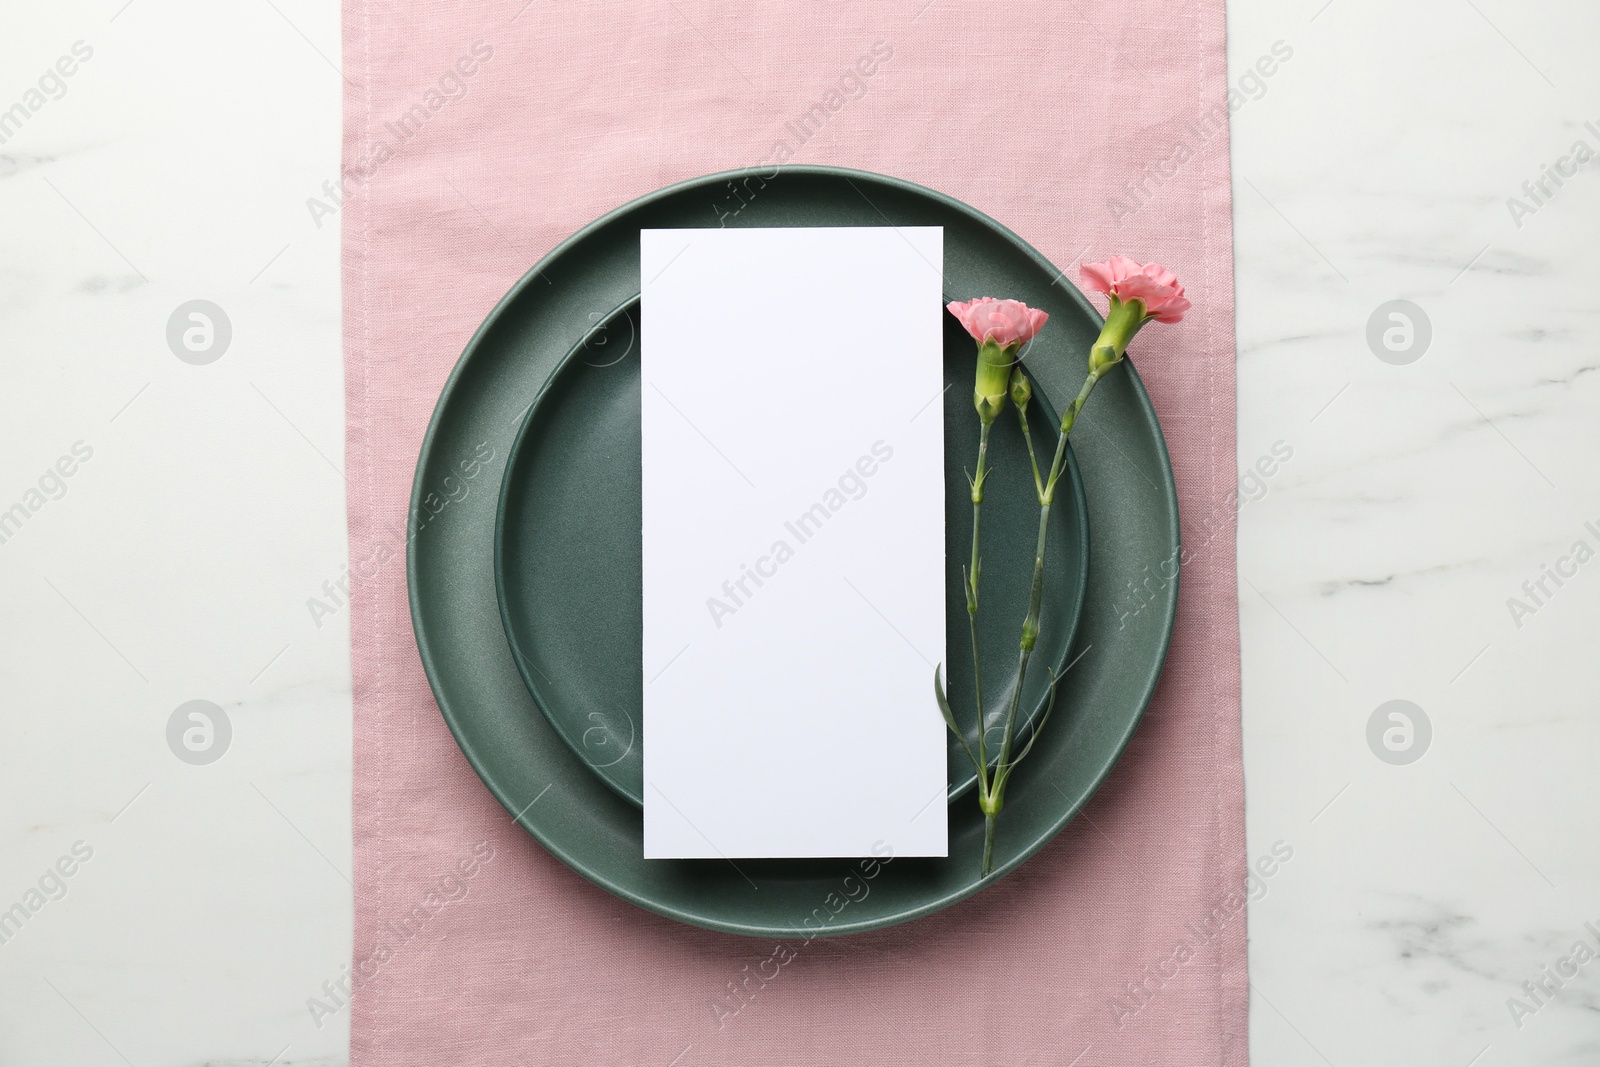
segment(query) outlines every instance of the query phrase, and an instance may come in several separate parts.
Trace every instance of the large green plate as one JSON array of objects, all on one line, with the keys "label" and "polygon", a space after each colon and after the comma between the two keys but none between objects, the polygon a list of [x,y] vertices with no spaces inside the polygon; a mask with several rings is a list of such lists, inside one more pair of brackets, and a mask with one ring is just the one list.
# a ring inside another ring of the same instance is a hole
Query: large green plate
[{"label": "large green plate", "polygon": [[[637,297],[601,320],[574,346],[536,398],[515,441],[503,480],[495,545],[496,586],[507,637],[522,676],[540,709],[576,755],[620,795],[643,806],[642,709],[643,704],[640,377],[640,304]],[[990,464],[999,474],[988,481],[984,510],[989,537],[982,572],[983,603],[995,605],[994,622],[980,632],[991,752],[998,753],[1005,699],[1015,682],[1018,634],[1003,612],[1020,618],[1029,594],[1038,508],[1028,457],[1022,436],[1009,421],[991,436]],[[943,403],[917,417],[943,417],[945,446],[947,681],[954,707],[967,709],[968,742],[976,749],[969,627],[961,574],[970,559],[971,504],[964,466],[974,462],[980,436],[971,398],[976,346],[952,316],[945,315]],[[1023,726],[1037,718],[1048,700],[1049,670],[1062,673],[1078,623],[1089,566],[1087,513],[1075,462],[1054,507],[1047,549],[1046,596],[1036,660],[1025,687]],[[976,775],[959,741],[949,736],[947,760],[951,801],[976,785]],[[1054,422],[1041,395],[1032,404],[1031,425],[1046,431]],[[805,427],[774,427],[801,448],[807,447]]]},{"label": "large green plate", "polygon": [[[708,176],[658,191],[593,222],[556,248],[506,295],[472,338],[441,396],[418,460],[412,513],[431,516],[409,545],[408,578],[419,653],[442,712],[466,758],[514,818],[559,860],[606,890],[660,914],[709,928],[765,937],[849,933],[879,928],[940,910],[976,892],[982,825],[975,803],[957,803],[950,812],[950,858],[879,861],[644,861],[640,812],[573,756],[526,689],[502,629],[493,566],[497,487],[527,406],[577,340],[638,292],[638,230],[702,225],[710,218],[741,226],[943,225],[947,293],[1012,296],[1049,311],[1053,320],[1028,357],[1040,391],[1055,399],[1075,395],[1100,317],[1059,271],[1006,228],[956,200],[893,178],[832,168],[787,167],[781,173],[746,171]],[[1177,583],[1151,577],[1175,572],[1179,522],[1171,468],[1153,408],[1130,362],[1102,381],[1073,434],[1094,550],[1078,631],[1052,723],[1009,787],[992,880],[1016,868],[1061,830],[1104,780],[1136,727],[1159,678],[1175,616]],[[429,504],[459,485],[463,463],[482,462],[467,493],[442,510]],[[985,622],[1008,630],[1017,620],[988,597]],[[596,604],[595,626],[632,616],[619,605]]]}]

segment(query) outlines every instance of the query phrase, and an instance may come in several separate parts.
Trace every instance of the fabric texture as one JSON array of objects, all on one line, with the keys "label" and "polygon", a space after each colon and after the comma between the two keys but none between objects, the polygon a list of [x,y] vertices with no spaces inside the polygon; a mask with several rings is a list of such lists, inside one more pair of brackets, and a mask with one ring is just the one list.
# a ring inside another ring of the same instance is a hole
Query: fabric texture
[{"label": "fabric texture", "polygon": [[[344,276],[350,550],[353,568],[355,968],[387,945],[391,952],[350,1005],[355,1067],[578,1064],[1223,1065],[1246,1063],[1245,879],[1234,532],[1236,487],[1232,268],[1224,0],[1131,0],[1114,6],[1022,0],[793,4],[683,0],[569,5],[547,0],[345,0]],[[855,167],[911,180],[964,200],[1016,231],[1076,279],[1076,265],[1121,252],[1173,268],[1196,306],[1180,325],[1146,327],[1134,347],[1165,430],[1179,487],[1186,557],[1176,630],[1160,690],[1124,757],[1089,807],[1023,869],[977,897],[925,919],[868,935],[812,941],[736,1013],[729,992],[773,954],[774,944],[682,926],[613,898],[561,865],[511,822],[456,749],[429,691],[410,627],[404,567],[392,549],[405,521],[414,463],[441,386],[475,327],[515,280],[558,241],[605,211],[662,186],[709,172],[788,160]],[[423,921],[403,918],[432,891],[437,905]]]}]

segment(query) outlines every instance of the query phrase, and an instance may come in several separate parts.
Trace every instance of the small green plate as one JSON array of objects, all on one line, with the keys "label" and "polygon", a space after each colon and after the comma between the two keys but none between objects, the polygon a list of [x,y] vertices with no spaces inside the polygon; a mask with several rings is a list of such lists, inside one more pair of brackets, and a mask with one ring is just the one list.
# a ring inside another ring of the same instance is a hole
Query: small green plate
[{"label": "small green plate", "polygon": [[[541,710],[579,759],[634,805],[642,805],[642,574],[640,458],[640,304],[637,297],[598,322],[571,350],[534,401],[511,451],[502,485],[495,547],[497,592],[507,637],[525,682]],[[1017,631],[1029,594],[1038,508],[1023,438],[1011,418],[991,435],[989,479],[984,507],[987,536],[981,598],[991,608],[980,631],[991,753],[998,753],[1005,701],[1016,678]],[[946,316],[943,403],[946,497],[947,686],[954,708],[965,709],[970,744],[976,745],[969,630],[961,568],[970,560],[971,504],[964,466],[975,461],[979,426],[970,400],[976,345],[952,317]],[[1075,463],[1070,463],[1065,492],[1059,492],[1048,538],[1045,605],[1036,660],[1024,693],[1024,726],[1044,710],[1050,670],[1061,673],[1076,629],[1088,576],[1088,519]],[[976,775],[960,743],[950,736],[948,762],[951,801],[976,785]],[[1030,423],[1049,446],[1056,421],[1041,395],[1032,404]],[[805,446],[804,429],[789,428],[797,448]]]},{"label": "small green plate", "polygon": [[[1178,513],[1172,471],[1155,413],[1130,361],[1106,378],[1083,413],[1073,437],[1094,551],[1081,618],[1051,724],[1010,784],[1000,825],[995,876],[979,881],[982,817],[971,801],[951,807],[949,859],[762,861],[643,860],[641,812],[575,758],[526,688],[501,625],[493,562],[498,495],[476,489],[499,484],[528,404],[581,337],[638,293],[639,229],[702,226],[717,218],[736,226],[944,226],[946,293],[1012,296],[1049,312],[1053,318],[1028,358],[1039,389],[1054,400],[1075,395],[1100,321],[1092,307],[1046,259],[995,221],[951,198],[894,178],[824,167],[785,167],[779,172],[740,171],[708,176],[652,193],[591,223],[551,252],[503,298],[475,334],[444,388],[418,459],[412,514],[431,516],[409,541],[408,581],[419,654],[444,717],[466,757],[499,802],[555,857],[602,888],[657,913],[704,927],[762,937],[863,932],[901,922],[953,905],[1023,863],[1064,827],[1104,780],[1131,736],[1157,684],[1175,617],[1177,583],[1158,579],[1178,561]],[[636,617],[637,607],[596,602],[590,627],[601,629]],[[986,584],[985,624],[1008,632],[1017,623]],[[464,464],[474,464],[475,478],[445,509],[424,505],[459,484]],[[1025,471],[1006,469],[990,483],[1024,479]]]}]

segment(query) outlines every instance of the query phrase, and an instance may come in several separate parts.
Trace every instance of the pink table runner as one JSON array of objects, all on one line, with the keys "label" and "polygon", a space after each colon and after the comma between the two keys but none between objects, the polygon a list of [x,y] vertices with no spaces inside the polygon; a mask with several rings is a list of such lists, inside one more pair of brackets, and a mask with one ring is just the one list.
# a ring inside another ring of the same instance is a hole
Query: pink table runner
[{"label": "pink table runner", "polygon": [[[355,961],[389,952],[350,1006],[355,1067],[595,1064],[1241,1065],[1247,1060],[1243,827],[1233,507],[1235,472],[1231,238],[1223,0],[1129,0],[1117,5],[927,0],[862,4],[711,4],[703,0],[574,5],[545,0],[345,0],[345,188],[343,210],[350,554],[361,565],[352,618],[355,695]],[[1064,267],[1119,251],[1171,265],[1197,305],[1182,326],[1145,330],[1136,347],[1172,451],[1191,562],[1186,566],[1176,632],[1161,689],[1122,762],[1086,811],[1022,870],[982,895],[927,919],[865,936],[812,942],[739,1011],[727,988],[774,953],[774,944],[679,926],[613,898],[566,869],[511,823],[457,751],[431,697],[410,630],[403,565],[382,561],[405,514],[415,456],[443,381],[481,317],[539,256],[591,218],[648,191],[701,173],[788,160],[873,169],[936,188],[993,215]]]}]

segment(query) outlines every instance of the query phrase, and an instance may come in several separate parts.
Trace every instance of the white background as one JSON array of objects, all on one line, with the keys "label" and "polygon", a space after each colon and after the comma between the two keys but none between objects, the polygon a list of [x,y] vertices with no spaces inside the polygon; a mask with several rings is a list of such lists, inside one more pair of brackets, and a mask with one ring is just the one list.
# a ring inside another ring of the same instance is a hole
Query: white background
[{"label": "white background", "polygon": [[[1250,908],[1253,1059],[1263,1065],[1590,1065],[1600,1057],[1600,961],[1517,1028],[1505,1003],[1600,920],[1595,771],[1600,562],[1583,568],[1517,629],[1505,604],[1600,519],[1596,429],[1600,190],[1588,167],[1517,227],[1505,203],[1600,119],[1600,11],[1576,0],[1517,5],[1506,0],[1238,0],[1229,14],[1234,81],[1282,39],[1295,53],[1233,117],[1242,471],[1281,442],[1293,450],[1240,512],[1249,855],[1284,841],[1296,851]],[[314,1026],[304,1003],[346,965],[350,940],[348,632],[342,610],[314,622],[306,605],[344,566],[336,217],[315,226],[305,204],[338,169],[338,7],[329,0],[14,3],[0,39],[0,109],[82,39],[96,54],[0,153],[0,507],[8,508],[79,439],[95,454],[0,552],[0,909],[11,905],[79,839],[95,854],[0,952],[0,1063],[24,1064],[344,1063],[345,1014]],[[166,321],[178,304],[199,297],[224,308],[235,337],[215,364],[191,367],[167,349]],[[224,707],[234,730],[227,756],[209,767],[181,763],[165,741],[173,709],[198,698]],[[1381,362],[1365,341],[1372,312],[1395,298],[1420,305],[1433,328],[1428,351],[1408,366]],[[1434,734],[1420,761],[1396,767],[1367,747],[1367,719],[1393,698],[1422,707]]]}]

